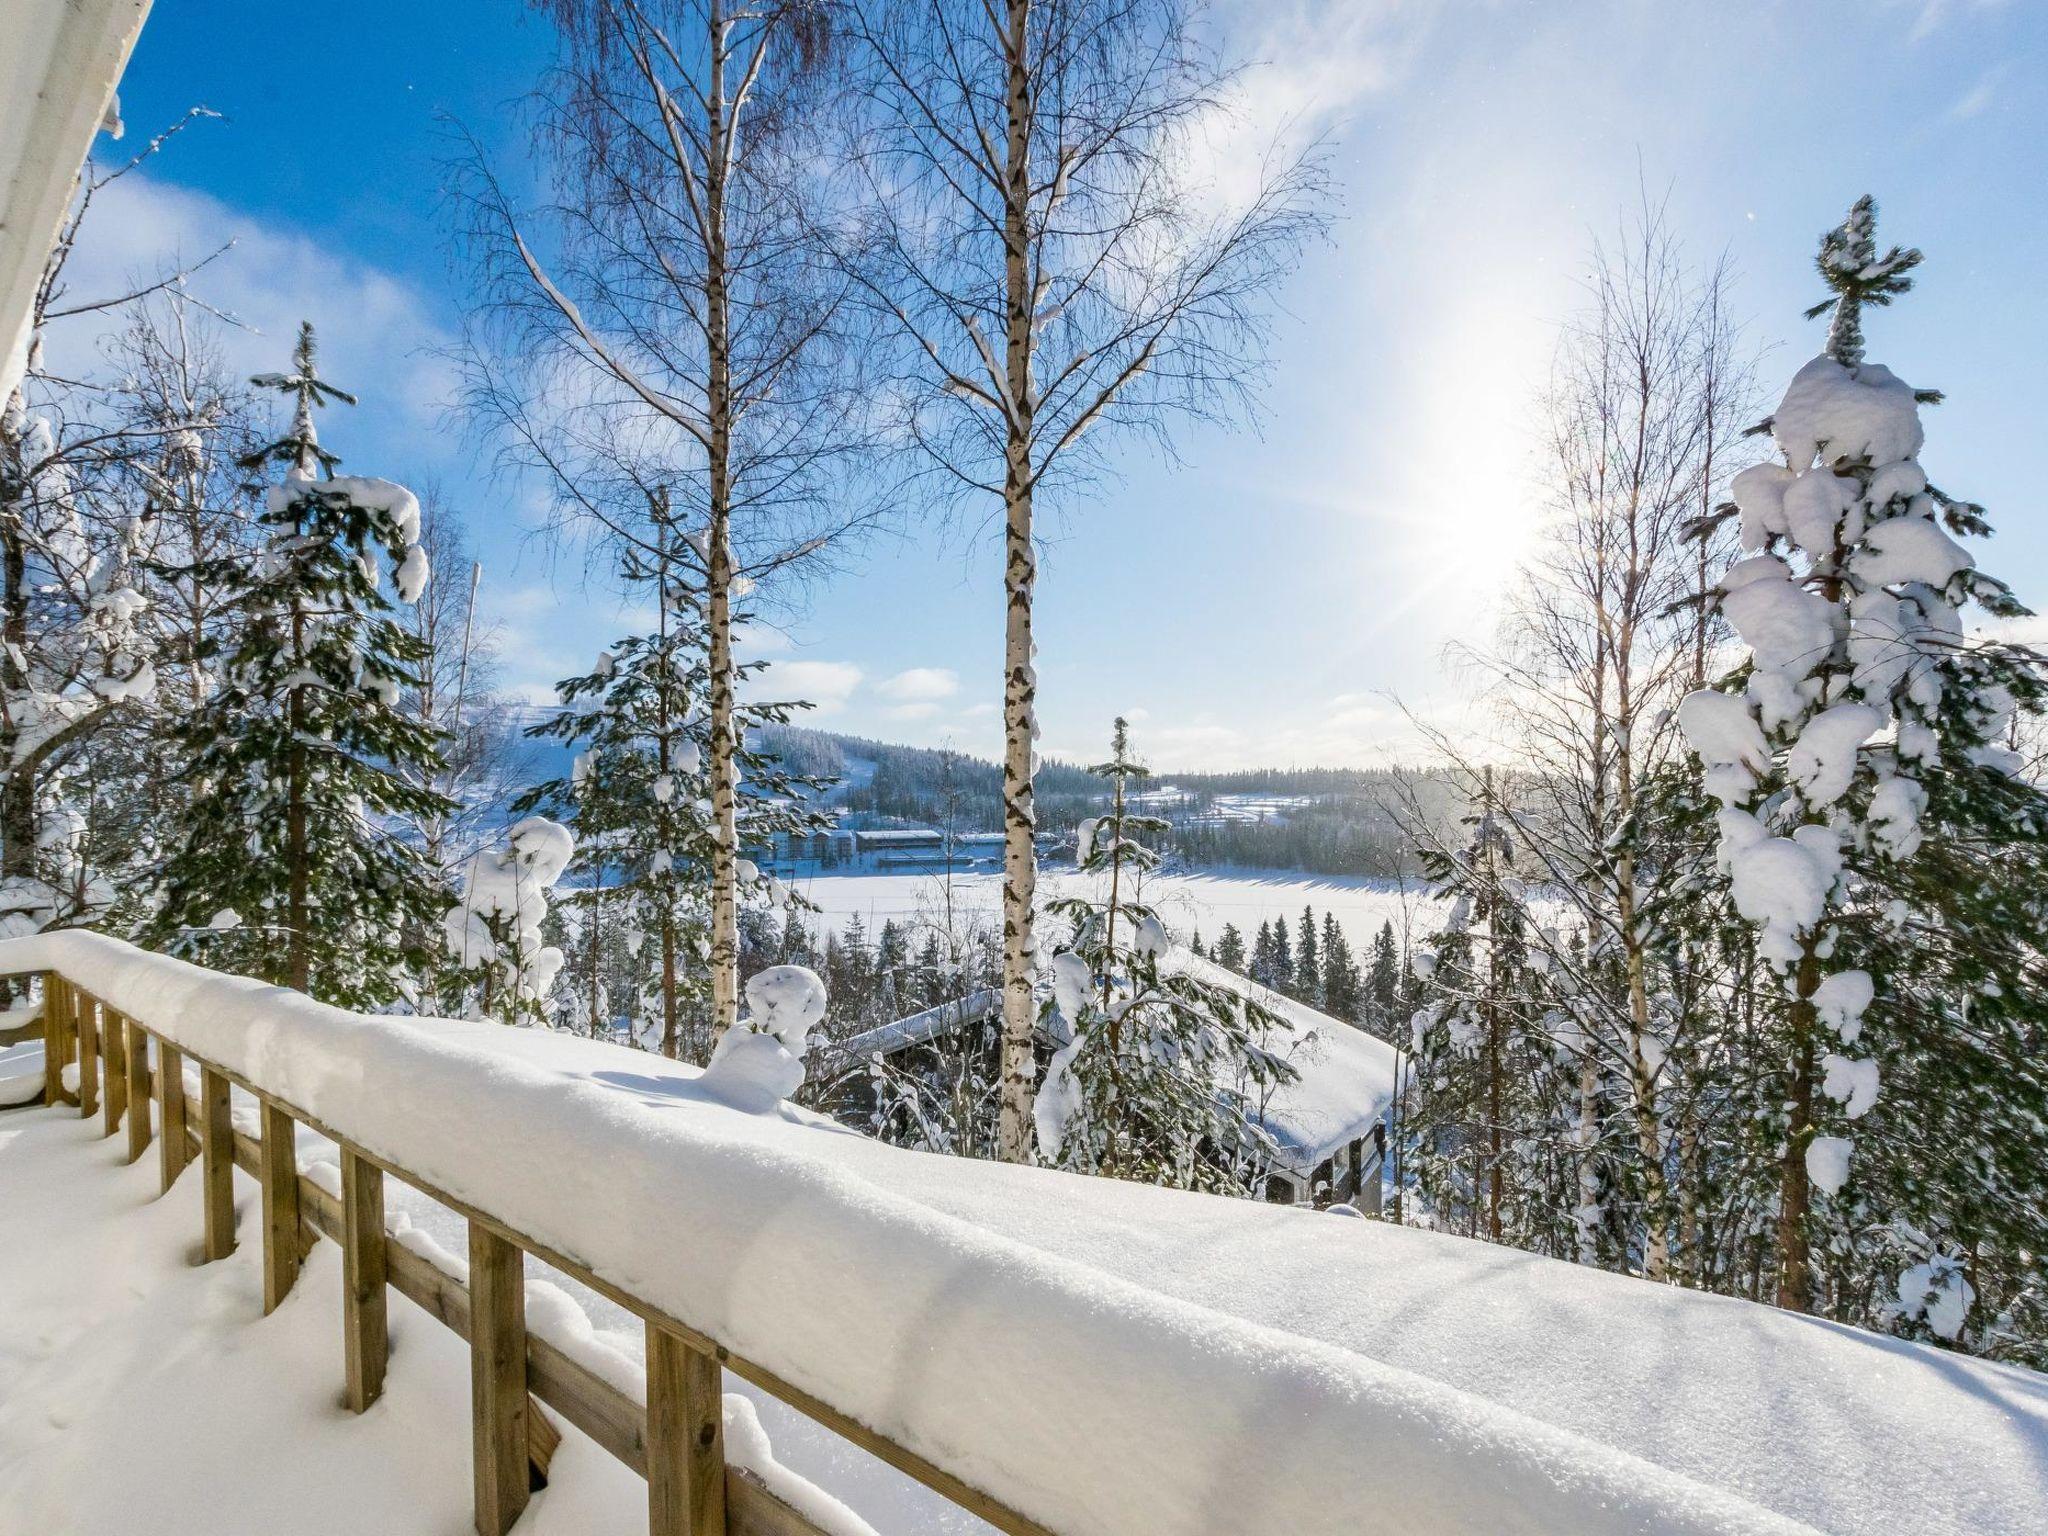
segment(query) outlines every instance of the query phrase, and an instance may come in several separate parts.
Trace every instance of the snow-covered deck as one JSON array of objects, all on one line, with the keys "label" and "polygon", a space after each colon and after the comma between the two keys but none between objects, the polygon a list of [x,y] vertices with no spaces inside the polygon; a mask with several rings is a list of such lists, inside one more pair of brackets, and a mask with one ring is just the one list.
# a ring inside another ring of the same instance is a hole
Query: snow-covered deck
[{"label": "snow-covered deck", "polygon": [[[623,1048],[497,1026],[356,1016],[87,935],[65,934],[0,945],[0,970],[57,969],[169,1038],[286,1098],[368,1148],[532,1235],[1050,1529],[1062,1533],[1776,1531],[2014,1533],[2038,1531],[2048,1480],[2048,1379],[1744,1303],[1596,1272],[1460,1239],[1350,1218],[903,1151],[823,1125],[803,1113],[741,1114],[703,1093],[689,1070]],[[76,1179],[108,1176],[83,1159]]]}]

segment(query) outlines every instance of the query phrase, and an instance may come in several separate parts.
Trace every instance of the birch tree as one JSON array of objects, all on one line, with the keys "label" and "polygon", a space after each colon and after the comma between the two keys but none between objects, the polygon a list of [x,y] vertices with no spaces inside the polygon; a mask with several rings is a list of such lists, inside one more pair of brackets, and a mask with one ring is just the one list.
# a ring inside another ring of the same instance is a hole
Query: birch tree
[{"label": "birch tree", "polygon": [[1003,715],[1003,1044],[1000,1155],[1015,1162],[1031,1159],[1035,945],[1034,759],[1037,700],[1033,629],[1038,504],[1107,469],[1106,444],[1132,429],[1161,441],[1177,415],[1223,416],[1244,404],[1263,346],[1259,301],[1317,223],[1315,161],[1276,153],[1257,168],[1248,191],[1226,195],[1202,170],[1236,82],[1205,50],[1187,0],[996,0],[977,6],[941,0],[854,0],[841,13],[861,110],[852,155],[858,196],[843,218],[847,270],[900,348],[893,372],[894,432],[925,455],[928,490],[1001,520],[1004,582]]},{"label": "birch tree", "polygon": [[1671,1277],[1675,1204],[1670,1184],[1671,1064],[1702,1024],[1666,966],[1670,945],[1664,908],[1694,869],[1676,855],[1672,830],[1646,811],[1644,789],[1675,757],[1674,705],[1707,663],[1712,618],[1684,605],[1701,561],[1720,551],[1688,542],[1703,508],[1726,490],[1731,424],[1746,406],[1746,360],[1728,313],[1726,270],[1690,268],[1655,205],[1645,201],[1623,225],[1618,242],[1595,249],[1585,305],[1564,325],[1543,406],[1542,484],[1548,501],[1543,534],[1510,599],[1498,645],[1470,657],[1493,686],[1504,737],[1527,768],[1499,803],[1532,874],[1565,899],[1569,921],[1530,929],[1559,978],[1560,1040],[1576,1056],[1579,1108],[1576,1125],[1582,1260],[1600,1260],[1595,1233],[1615,1228],[1602,1164],[1616,1160],[1627,1173],[1629,1252],[1614,1255],[1656,1280]]},{"label": "birch tree", "polygon": [[[647,560],[665,560],[665,531],[695,519],[687,534],[702,547],[710,678],[707,767],[714,824],[709,951],[713,1035],[731,1026],[738,1012],[739,807],[734,603],[758,583],[818,554],[829,540],[863,521],[829,498],[833,470],[852,449],[838,279],[819,264],[805,206],[814,189],[806,137],[822,95],[828,32],[818,0],[553,0],[545,7],[561,33],[560,63],[542,93],[538,137],[553,176],[554,203],[525,217],[478,158],[466,181],[489,314],[469,353],[472,405],[505,433],[514,458],[550,473],[564,511]],[[676,500],[661,529],[636,515],[656,486]]]}]

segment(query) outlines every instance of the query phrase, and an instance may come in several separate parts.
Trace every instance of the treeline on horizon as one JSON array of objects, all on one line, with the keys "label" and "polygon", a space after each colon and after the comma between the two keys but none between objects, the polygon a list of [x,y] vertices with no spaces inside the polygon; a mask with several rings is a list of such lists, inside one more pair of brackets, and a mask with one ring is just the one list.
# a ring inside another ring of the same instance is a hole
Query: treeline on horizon
[{"label": "treeline on horizon", "polygon": [[[1314,767],[1234,770],[1202,773],[1156,771],[1149,788],[1177,796],[1152,808],[1173,823],[1165,848],[1191,864],[1297,869],[1316,874],[1397,877],[1418,871],[1412,827],[1417,817],[1441,827],[1462,813],[1465,798],[1438,769]],[[957,750],[907,746],[798,726],[782,726],[756,732],[756,743],[792,773],[839,778],[832,802],[847,812],[883,825],[911,823],[963,832],[991,832],[1001,828],[1001,772],[998,764]],[[1104,783],[1079,765],[1047,758],[1034,779],[1039,826],[1063,834],[1082,819],[1100,813],[1107,793]],[[1220,797],[1267,794],[1298,801],[1258,819],[1224,819],[1215,813]],[[871,761],[875,771],[863,782],[851,782],[849,764]]]}]

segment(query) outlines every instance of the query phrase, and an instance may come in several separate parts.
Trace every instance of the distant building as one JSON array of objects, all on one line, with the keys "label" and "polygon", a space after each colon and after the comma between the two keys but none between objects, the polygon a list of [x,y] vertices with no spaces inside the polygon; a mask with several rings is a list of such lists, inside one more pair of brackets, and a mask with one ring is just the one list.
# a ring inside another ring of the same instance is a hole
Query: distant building
[{"label": "distant building", "polygon": [[[1234,989],[1286,1020],[1290,1032],[1276,1047],[1297,1071],[1297,1080],[1275,1087],[1252,1115],[1275,1143],[1276,1158],[1266,1177],[1265,1197],[1274,1203],[1328,1205],[1349,1203],[1375,1215],[1380,1210],[1387,1116],[1396,1088],[1397,1054],[1392,1046],[1350,1025],[1266,989],[1184,949],[1175,948],[1165,964]],[[856,1100],[872,1090],[866,1075],[853,1069],[878,1056],[903,1069],[916,1071],[921,1053],[929,1064],[956,1057],[965,1049],[992,1053],[987,1065],[992,1078],[1001,998],[995,990],[986,990],[821,1046],[815,1080],[841,1075],[839,1111],[867,1108]],[[1041,1066],[1059,1043],[1040,1034],[1038,1049]]]}]

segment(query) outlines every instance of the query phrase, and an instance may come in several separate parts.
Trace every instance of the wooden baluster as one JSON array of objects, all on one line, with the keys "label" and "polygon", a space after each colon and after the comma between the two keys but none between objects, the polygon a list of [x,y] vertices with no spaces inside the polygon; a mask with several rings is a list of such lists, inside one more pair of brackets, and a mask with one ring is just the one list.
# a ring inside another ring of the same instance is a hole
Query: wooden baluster
[{"label": "wooden baluster", "polygon": [[504,1536],[527,1504],[529,1495],[524,1256],[518,1247],[472,1219],[469,1225],[473,1451],[476,1529],[480,1536]]},{"label": "wooden baluster", "polygon": [[344,1339],[347,1405],[353,1412],[364,1412],[382,1393],[388,1354],[386,1291],[388,1281],[384,1219],[383,1170],[346,1144],[341,1147],[342,1227],[344,1238]]},{"label": "wooden baluster", "polygon": [[260,1178],[262,1197],[264,1260],[264,1311],[267,1316],[281,1304],[299,1275],[302,1257],[300,1197],[295,1142],[295,1123],[287,1111],[265,1098],[261,1105]]},{"label": "wooden baluster", "polygon": [[229,1257],[236,1248],[233,1196],[234,1145],[230,1108],[230,1083],[226,1077],[210,1067],[201,1067],[201,1122],[204,1255],[208,1262]]},{"label": "wooden baluster", "polygon": [[91,1119],[98,1111],[100,1096],[99,1026],[97,1000],[66,983],[77,1033],[79,1069],[79,1093],[81,1118]]},{"label": "wooden baluster", "polygon": [[159,1037],[155,1081],[159,1142],[161,1191],[168,1192],[189,1160],[182,1052]]},{"label": "wooden baluster", "polygon": [[646,1328],[648,1496],[650,1536],[726,1536],[726,1471],[723,1442],[722,1369],[719,1361],[654,1323]]},{"label": "wooden baluster", "polygon": [[113,1008],[102,1009],[102,1042],[106,1065],[103,1136],[113,1136],[126,1110],[128,1086],[126,1034],[123,1018]]},{"label": "wooden baluster", "polygon": [[147,1152],[152,1137],[151,1082],[147,1032],[131,1018],[124,1021],[127,1080],[127,1162],[135,1163]]},{"label": "wooden baluster", "polygon": [[68,1058],[68,1049],[63,1022],[62,997],[62,979],[54,971],[44,974],[42,1009],[43,1034],[45,1043],[44,1104],[54,1107],[62,1103],[62,1068]]}]

